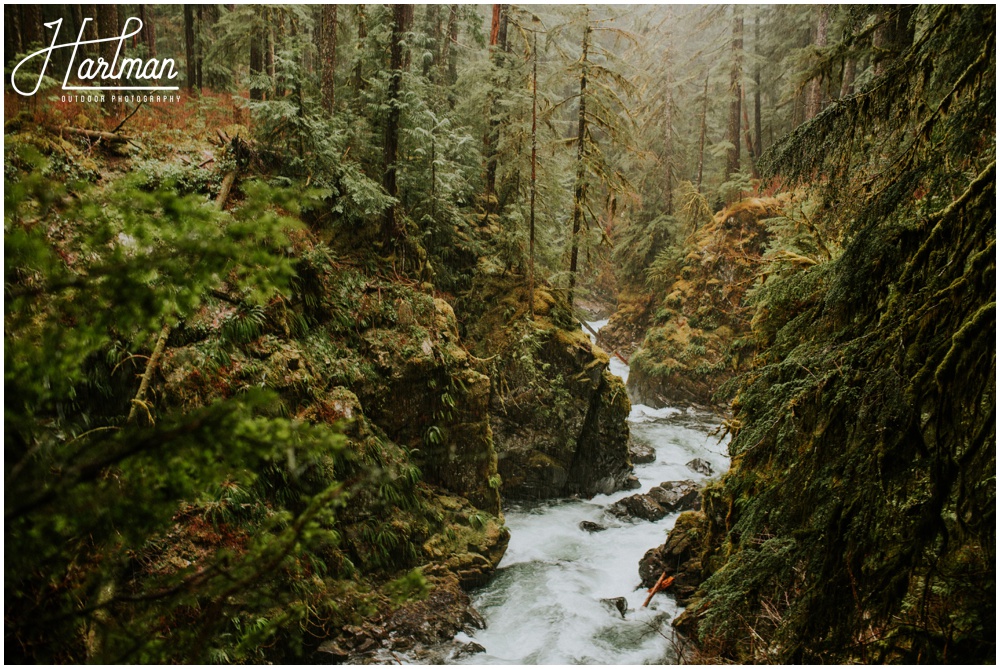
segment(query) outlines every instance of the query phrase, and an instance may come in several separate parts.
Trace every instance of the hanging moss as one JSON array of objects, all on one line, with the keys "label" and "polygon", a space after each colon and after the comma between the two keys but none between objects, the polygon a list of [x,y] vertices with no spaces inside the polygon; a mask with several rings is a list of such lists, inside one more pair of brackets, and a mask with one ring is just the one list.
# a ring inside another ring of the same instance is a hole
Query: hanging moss
[{"label": "hanging moss", "polygon": [[[837,260],[777,277],[754,296],[754,333],[762,349],[756,366],[741,381],[734,409],[733,465],[720,494],[727,513],[710,516],[701,597],[677,623],[719,654],[744,662],[995,662],[995,297],[995,239],[996,223],[994,7],[924,7],[914,15],[919,29],[913,43],[873,85],[835,105],[787,139],[771,156],[770,166],[788,176],[809,179],[819,170],[830,178],[820,186],[833,214],[849,221],[843,253]],[[893,148],[882,153],[867,150],[874,145]]]}]

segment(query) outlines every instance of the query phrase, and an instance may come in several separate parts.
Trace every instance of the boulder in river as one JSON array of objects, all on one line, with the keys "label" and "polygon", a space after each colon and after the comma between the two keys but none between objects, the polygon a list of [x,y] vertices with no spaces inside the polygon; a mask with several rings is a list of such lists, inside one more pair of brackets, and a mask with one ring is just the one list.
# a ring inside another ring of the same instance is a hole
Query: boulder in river
[{"label": "boulder in river", "polygon": [[624,619],[628,608],[628,603],[626,597],[616,597],[614,598],[604,598],[600,600],[603,605],[612,610],[617,610]]},{"label": "boulder in river", "polygon": [[608,507],[608,511],[616,516],[624,518],[638,518],[650,521],[656,521],[666,516],[669,511],[662,506],[648,494],[637,494],[621,499]]},{"label": "boulder in river", "polygon": [[702,579],[702,569],[701,556],[703,548],[703,537],[707,521],[705,515],[701,512],[688,511],[680,514],[664,545],[648,550],[639,564],[639,574],[644,587],[651,587],[664,572],[675,579],[671,588],[679,605],[686,605],[694,594]]},{"label": "boulder in river", "polygon": [[711,476],[714,472],[714,471],[710,463],[703,459],[699,458],[696,458],[686,463],[686,466],[694,472],[707,476]]},{"label": "boulder in river", "polygon": [[646,443],[638,441],[634,438],[629,441],[629,453],[633,464],[646,464],[654,462],[656,458],[656,451],[652,446]]},{"label": "boulder in river", "polygon": [[670,512],[700,509],[700,489],[697,483],[691,480],[664,482],[658,486],[654,486],[647,494],[662,506]]},{"label": "boulder in river", "polygon": [[636,476],[630,475],[626,480],[623,488],[626,490],[632,490],[641,488],[642,484]]},{"label": "boulder in river", "polygon": [[587,532],[592,533],[603,531],[607,529],[607,527],[598,523],[584,520],[580,522],[579,527],[583,530]]}]

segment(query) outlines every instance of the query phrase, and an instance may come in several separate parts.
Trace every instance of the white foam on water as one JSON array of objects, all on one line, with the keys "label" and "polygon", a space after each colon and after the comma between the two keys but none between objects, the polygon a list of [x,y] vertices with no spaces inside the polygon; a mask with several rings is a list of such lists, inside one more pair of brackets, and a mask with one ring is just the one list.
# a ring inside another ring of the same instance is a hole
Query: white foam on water
[{"label": "white foam on water", "polygon": [[[695,457],[708,461],[717,476],[730,466],[725,444],[708,434],[716,428],[719,420],[710,414],[673,408],[656,409],[636,404],[629,418],[633,437],[655,448],[656,461],[634,467],[642,488],[584,499],[556,500],[510,508],[506,512],[506,522],[511,531],[511,543],[490,584],[473,593],[473,603],[486,620],[487,628],[459,638],[477,642],[487,651],[463,657],[460,662],[471,664],[641,664],[675,662],[669,641],[671,621],[681,610],[670,595],[657,594],[647,609],[640,608],[648,593],[640,585],[637,565],[647,550],[661,544],[679,514],[671,514],[657,522],[623,520],[606,513],[607,505],[665,481],[691,479],[699,482],[708,479],[685,466]],[[624,619],[617,609],[601,600],[625,596],[628,606]],[[606,530],[590,533],[578,527],[583,520],[606,526]],[[628,368],[612,356],[612,372],[626,376]],[[589,324],[597,331],[607,320]]]}]

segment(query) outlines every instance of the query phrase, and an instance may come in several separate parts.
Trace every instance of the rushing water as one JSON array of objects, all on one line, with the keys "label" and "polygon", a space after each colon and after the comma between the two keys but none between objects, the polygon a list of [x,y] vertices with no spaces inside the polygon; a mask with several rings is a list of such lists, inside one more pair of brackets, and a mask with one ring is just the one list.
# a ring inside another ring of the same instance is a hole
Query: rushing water
[{"label": "rushing water", "polygon": [[[511,542],[492,582],[473,595],[473,602],[488,626],[469,637],[460,634],[459,641],[475,640],[486,652],[464,657],[461,661],[476,664],[638,664],[673,662],[670,644],[670,621],[681,611],[670,594],[657,594],[647,609],[640,608],[648,593],[639,584],[638,563],[647,550],[661,543],[679,514],[671,514],[658,522],[621,520],[604,511],[612,502],[666,481],[708,478],[690,470],[685,464],[696,457],[709,461],[717,475],[729,467],[725,444],[708,434],[716,428],[719,420],[711,414],[672,408],[655,409],[634,404],[629,420],[633,437],[656,448],[656,462],[634,467],[642,488],[597,496],[588,500],[574,499],[515,506],[505,511],[506,522],[511,531]],[[625,596],[629,602],[625,616],[600,600]],[[612,356],[611,371],[627,381],[628,367]],[[590,534],[578,526],[584,520],[602,524],[608,529]],[[597,331],[607,320],[590,323]]]}]

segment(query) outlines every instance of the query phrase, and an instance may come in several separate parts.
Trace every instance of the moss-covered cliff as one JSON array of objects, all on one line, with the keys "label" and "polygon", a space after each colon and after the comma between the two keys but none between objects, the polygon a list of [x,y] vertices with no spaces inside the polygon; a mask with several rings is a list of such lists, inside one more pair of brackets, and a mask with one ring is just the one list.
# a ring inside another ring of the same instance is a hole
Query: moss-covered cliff
[{"label": "moss-covered cliff", "polygon": [[465,329],[494,384],[490,402],[490,416],[504,496],[510,499],[538,499],[574,494],[589,496],[621,489],[632,470],[628,452],[630,403],[622,381],[608,371],[608,355],[592,344],[575,319],[570,316],[565,300],[544,286],[534,290],[534,320],[529,319],[526,289],[512,280],[495,277],[482,279],[460,305],[460,313],[466,314]]},{"label": "moss-covered cliff", "polygon": [[[693,233],[670,257],[662,256],[655,265],[650,279],[662,287],[640,347],[630,358],[629,391],[640,403],[655,406],[676,403],[712,404],[714,394],[724,382],[745,369],[754,356],[753,344],[747,340],[751,313],[743,301],[749,290],[759,283],[759,270],[772,238],[768,221],[783,216],[782,202],[776,199],[752,199],[739,202],[718,213],[710,222]],[[624,310],[609,322],[608,333],[613,338],[636,327],[632,311]]]},{"label": "moss-covered cliff", "polygon": [[731,471],[705,494],[704,518],[686,523],[659,553],[682,543],[681,532],[693,530],[701,545],[684,556],[698,588],[688,608],[674,623],[709,652],[740,663],[891,662],[993,663],[996,659],[996,318],[995,7],[926,7],[916,10],[924,32],[878,79],[784,140],[773,153],[771,168],[797,180],[829,179],[814,190],[824,203],[822,216],[845,222],[843,253],[831,261],[786,268],[754,295],[753,337],[761,350],[753,368],[742,377],[734,405]]}]

